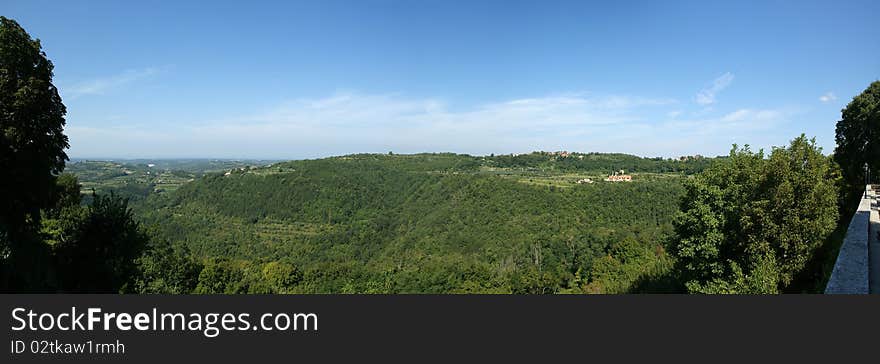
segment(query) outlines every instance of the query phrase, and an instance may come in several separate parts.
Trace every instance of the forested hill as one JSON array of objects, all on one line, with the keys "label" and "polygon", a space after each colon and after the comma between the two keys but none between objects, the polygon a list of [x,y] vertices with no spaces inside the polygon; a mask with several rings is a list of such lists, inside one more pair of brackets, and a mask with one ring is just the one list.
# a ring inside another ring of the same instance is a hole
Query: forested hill
[{"label": "forested hill", "polygon": [[[546,292],[622,292],[638,288],[633,285],[667,269],[663,246],[683,192],[681,173],[660,173],[675,171],[697,171],[710,162],[703,158],[681,161],[644,159],[627,155],[534,153],[529,155],[475,157],[451,154],[389,155],[362,154],[315,160],[293,161],[208,175],[167,194],[155,195],[135,207],[146,226],[152,227],[158,237],[190,250],[205,267],[199,275],[199,292]],[[291,276],[283,282],[267,286],[264,270],[283,266]],[[601,178],[618,169],[633,171],[633,183],[602,182]],[[575,183],[586,178],[596,179],[596,183]]]},{"label": "forested hill", "polygon": [[[443,153],[427,153],[406,155],[392,154],[359,154],[328,158],[337,162],[370,163],[412,171],[471,171],[483,168],[516,168],[547,172],[597,172],[608,173],[612,171],[623,170],[633,172],[652,172],[656,173],[679,172],[689,174],[697,173],[708,167],[714,159],[725,157],[708,158],[701,156],[684,156],[676,159],[656,157],[652,158],[644,158],[632,155],[617,153],[601,153],[549,152],[538,151],[526,154],[509,154],[482,156],[472,156],[463,154]],[[293,161],[294,166],[301,161]]]}]

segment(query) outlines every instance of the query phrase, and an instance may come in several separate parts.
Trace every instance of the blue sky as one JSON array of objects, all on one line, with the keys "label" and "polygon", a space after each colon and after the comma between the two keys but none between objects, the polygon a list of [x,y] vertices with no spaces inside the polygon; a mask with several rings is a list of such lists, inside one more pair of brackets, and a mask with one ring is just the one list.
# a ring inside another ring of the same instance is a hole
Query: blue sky
[{"label": "blue sky", "polygon": [[0,14],[18,20],[42,45],[55,66],[55,81],[68,108],[69,155],[76,158],[141,157],[306,158],[361,152],[400,152],[520,153],[535,150],[622,152],[646,156],[725,155],[733,142],[761,148],[784,144],[802,132],[815,137],[827,154],[834,149],[834,125],[846,103],[880,76],[880,28],[876,23],[880,1],[641,2],[465,1],[330,1],[298,2],[71,1],[57,2],[4,0]]}]

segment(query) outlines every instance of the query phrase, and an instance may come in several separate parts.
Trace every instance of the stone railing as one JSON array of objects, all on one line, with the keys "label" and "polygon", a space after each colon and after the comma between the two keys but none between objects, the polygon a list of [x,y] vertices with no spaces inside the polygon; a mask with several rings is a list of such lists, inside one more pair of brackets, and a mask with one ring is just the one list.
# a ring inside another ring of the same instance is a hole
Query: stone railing
[{"label": "stone railing", "polygon": [[825,290],[825,294],[867,294],[871,292],[870,266],[871,261],[870,246],[878,240],[876,236],[878,230],[877,225],[880,221],[877,215],[875,199],[876,194],[869,184],[866,188],[866,193],[861,200],[857,210],[851,220],[832,272]]}]

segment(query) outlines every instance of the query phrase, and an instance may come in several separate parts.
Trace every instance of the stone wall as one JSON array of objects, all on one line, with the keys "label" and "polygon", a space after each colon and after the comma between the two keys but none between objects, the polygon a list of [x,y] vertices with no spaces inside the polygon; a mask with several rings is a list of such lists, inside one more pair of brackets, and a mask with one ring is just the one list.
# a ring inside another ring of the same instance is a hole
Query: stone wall
[{"label": "stone wall", "polygon": [[871,215],[875,194],[868,186],[868,197],[861,200],[857,210],[851,220],[845,237],[840,249],[839,254],[825,290],[825,294],[869,294],[869,248],[871,233]]}]

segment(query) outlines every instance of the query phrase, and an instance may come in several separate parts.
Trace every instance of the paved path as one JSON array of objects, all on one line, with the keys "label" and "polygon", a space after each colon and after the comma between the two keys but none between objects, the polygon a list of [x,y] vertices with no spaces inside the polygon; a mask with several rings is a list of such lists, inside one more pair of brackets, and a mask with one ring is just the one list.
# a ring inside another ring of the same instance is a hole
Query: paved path
[{"label": "paved path", "polygon": [[868,239],[869,243],[868,249],[869,255],[869,265],[868,269],[869,275],[869,293],[874,294],[880,293],[880,213],[878,213],[878,195],[877,191],[871,191],[869,196],[871,200],[870,222]]}]

